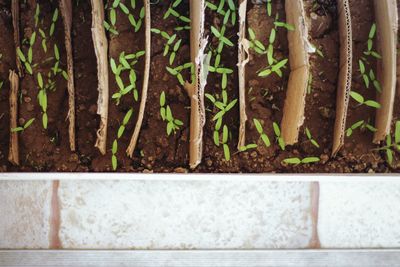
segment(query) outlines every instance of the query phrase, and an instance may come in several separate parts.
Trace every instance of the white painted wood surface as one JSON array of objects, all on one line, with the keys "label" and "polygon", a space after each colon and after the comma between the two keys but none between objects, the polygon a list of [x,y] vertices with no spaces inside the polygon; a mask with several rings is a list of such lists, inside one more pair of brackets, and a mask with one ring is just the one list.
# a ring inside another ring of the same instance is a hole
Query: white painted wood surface
[{"label": "white painted wood surface", "polygon": [[268,251],[263,250],[259,251],[0,251],[0,267],[10,267],[41,266],[46,267],[53,266],[64,267],[68,266],[85,267],[93,266],[100,267],[115,267],[119,266],[142,267],[152,267],[156,266],[171,267],[208,267],[212,266],[225,267],[312,267],[330,266],[356,267],[370,267],[374,266],[384,267],[389,266],[393,267],[400,266],[400,254],[399,250],[356,250],[352,251],[336,250],[300,250]]}]

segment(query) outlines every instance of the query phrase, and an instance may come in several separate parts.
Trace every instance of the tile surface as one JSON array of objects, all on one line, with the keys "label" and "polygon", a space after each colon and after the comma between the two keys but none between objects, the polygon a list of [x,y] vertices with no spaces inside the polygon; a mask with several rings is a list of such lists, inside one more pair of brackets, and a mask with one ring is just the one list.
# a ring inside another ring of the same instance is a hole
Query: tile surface
[{"label": "tile surface", "polygon": [[16,249],[29,248],[49,248],[49,224],[51,191],[51,182],[41,181],[43,182],[11,181],[0,181],[0,248]]},{"label": "tile surface", "polygon": [[320,183],[319,225],[318,226],[320,242],[323,248],[389,248],[400,247],[400,183],[359,182],[349,182],[345,183]]},{"label": "tile surface", "polygon": [[209,182],[193,181],[189,182],[159,181],[100,181],[61,181],[59,191],[61,214],[60,238],[63,248],[149,248],[153,249],[216,248],[303,248],[308,246],[311,236],[310,201],[310,183],[268,182]]}]

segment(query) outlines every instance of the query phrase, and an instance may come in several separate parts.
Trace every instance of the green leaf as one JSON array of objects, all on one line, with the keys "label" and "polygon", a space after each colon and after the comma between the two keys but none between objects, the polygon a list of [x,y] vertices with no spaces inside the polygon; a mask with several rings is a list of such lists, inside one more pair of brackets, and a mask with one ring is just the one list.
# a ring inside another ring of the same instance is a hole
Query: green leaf
[{"label": "green leaf", "polygon": [[131,110],[130,108],[124,117],[123,121],[123,125],[127,125],[133,113],[133,109],[131,107]]},{"label": "green leaf", "polygon": [[373,39],[375,35],[376,31],[376,25],[377,24],[373,23],[370,30],[369,35],[369,39]]},{"label": "green leaf", "polygon": [[113,26],[115,26],[116,22],[116,11],[115,9],[111,9],[110,12],[110,21]]},{"label": "green leaf", "polygon": [[362,60],[359,60],[359,67],[361,74],[364,74],[365,72],[365,66]]},{"label": "green leaf", "polygon": [[220,32],[213,26],[211,26],[211,30],[214,35],[218,38],[222,37],[221,36]]},{"label": "green leaf", "polygon": [[20,47],[17,47],[17,53],[19,58],[22,62],[26,62],[26,60],[25,56],[21,50]]},{"label": "green leaf", "polygon": [[301,160],[301,162],[305,164],[319,162],[320,160],[320,158],[316,157],[307,157]]},{"label": "green leaf", "polygon": [[400,121],[397,121],[395,125],[395,142],[396,144],[400,144]]},{"label": "green leaf", "polygon": [[118,162],[117,161],[117,157],[114,155],[113,154],[111,158],[112,162],[112,167],[114,171],[117,169]]},{"label": "green leaf", "polygon": [[15,133],[13,132],[19,132],[24,130],[24,128],[22,127],[15,127],[17,128],[13,128],[12,127],[11,132]]},{"label": "green leaf", "polygon": [[26,122],[23,127],[25,129],[26,129],[30,126],[31,126],[35,119],[36,118],[32,118]]},{"label": "green leaf", "polygon": [[40,71],[37,75],[37,79],[39,87],[42,89],[44,84],[43,83],[42,73],[41,75]]},{"label": "green leaf", "polygon": [[253,122],[255,126],[258,133],[261,134],[263,133],[263,128],[259,120],[258,120],[254,118],[253,117]]},{"label": "green leaf", "polygon": [[377,102],[372,100],[368,100],[364,102],[364,104],[370,107],[377,108],[377,109],[381,108],[381,105]]},{"label": "green leaf", "polygon": [[219,141],[219,135],[218,131],[214,131],[213,134],[213,140],[215,145],[218,146],[219,146],[220,142]]},{"label": "green leaf", "polygon": [[262,135],[261,133],[261,138],[264,143],[266,147],[270,147],[271,144],[269,139],[267,135],[263,133]]},{"label": "green leaf", "polygon": [[290,164],[297,165],[301,163],[301,160],[298,158],[286,158],[288,159],[284,159],[283,162],[287,164]]},{"label": "green leaf", "polygon": [[168,122],[167,127],[167,135],[169,136],[171,134],[174,127],[174,126],[173,122]]},{"label": "green leaf", "polygon": [[279,126],[276,122],[273,122],[273,129],[276,136],[276,137],[280,137],[281,136],[281,132]]},{"label": "green leaf", "polygon": [[227,144],[223,144],[224,156],[226,161],[229,161],[231,157],[230,158],[230,153],[229,146]]},{"label": "green leaf", "polygon": [[121,137],[123,134],[125,130],[125,126],[123,125],[121,125],[118,130],[118,134],[117,135],[118,139],[121,138]]},{"label": "green leaf", "polygon": [[364,97],[360,94],[354,91],[351,91],[350,94],[351,97],[359,103],[362,104],[364,103]]},{"label": "green leaf", "polygon": [[222,142],[223,143],[225,144],[228,140],[229,130],[228,132],[228,128],[225,124],[223,127],[223,131]]},{"label": "green leaf", "polygon": [[114,139],[112,146],[112,154],[116,154],[118,150],[118,144],[117,139]]},{"label": "green leaf", "polygon": [[114,59],[112,57],[110,60],[110,64],[112,72],[117,75],[118,74],[118,70]]},{"label": "green leaf", "polygon": [[164,106],[166,101],[165,98],[165,92],[163,91],[160,95],[160,106],[163,107]]},{"label": "green leaf", "polygon": [[42,118],[42,122],[44,130],[45,129],[47,129],[48,122],[48,118],[47,113],[43,113]]}]

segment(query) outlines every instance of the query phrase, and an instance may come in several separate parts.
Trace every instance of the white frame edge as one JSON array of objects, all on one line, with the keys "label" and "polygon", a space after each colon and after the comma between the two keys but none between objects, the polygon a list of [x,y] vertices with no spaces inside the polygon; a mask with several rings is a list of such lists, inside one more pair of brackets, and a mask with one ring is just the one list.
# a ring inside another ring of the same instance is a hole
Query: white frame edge
[{"label": "white frame edge", "polygon": [[400,266],[400,250],[394,249],[377,249],[375,250],[370,249],[366,250],[154,250],[150,251],[146,250],[45,250],[18,250],[0,251],[0,267],[49,266],[55,266],[59,267],[70,266],[74,266],[81,267],[85,266],[112,267],[122,266],[139,267],[169,266],[178,267],[207,267],[212,266],[227,267],[236,266],[257,267],[282,266],[280,267],[293,266],[299,267],[342,266],[350,267],[357,266],[378,266],[382,267],[387,266]]}]

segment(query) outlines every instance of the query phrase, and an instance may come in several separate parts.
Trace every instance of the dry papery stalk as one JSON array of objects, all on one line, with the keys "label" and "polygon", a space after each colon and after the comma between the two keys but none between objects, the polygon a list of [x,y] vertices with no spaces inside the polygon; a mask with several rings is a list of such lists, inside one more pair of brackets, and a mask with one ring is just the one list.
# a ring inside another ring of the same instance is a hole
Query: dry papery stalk
[{"label": "dry papery stalk", "polygon": [[[14,43],[16,51],[21,48],[20,47],[20,13],[19,0],[12,0],[11,5],[12,13],[12,17],[14,33]],[[17,55],[16,59],[16,63],[19,75],[21,78],[23,75],[23,71],[22,64],[19,57]]]},{"label": "dry papery stalk", "polygon": [[72,42],[71,38],[72,16],[72,4],[71,0],[60,0],[59,3],[61,13],[63,20],[65,35],[65,44],[67,56],[67,62],[68,84],[68,90],[69,98],[68,102],[69,108],[68,114],[69,124],[69,140],[71,152],[76,150],[75,135],[75,95],[74,80],[73,61]]},{"label": "dry papery stalk", "polygon": [[133,134],[131,138],[130,143],[126,151],[127,155],[132,158],[137,142],[143,121],[146,104],[149,82],[150,71],[151,57],[151,15],[150,0],[144,0],[145,14],[145,63],[143,79],[143,86],[142,90],[141,101],[139,109],[138,117]]},{"label": "dry papery stalk", "polygon": [[19,78],[15,71],[10,70],[9,76],[10,86],[10,95],[9,99],[10,111],[10,137],[9,152],[8,159],[11,163],[15,165],[19,165],[19,149],[18,136],[18,132],[11,130],[18,127],[18,98],[19,82]]},{"label": "dry papery stalk", "polygon": [[190,10],[191,26],[190,39],[191,61],[194,66],[195,75],[194,76],[194,80],[190,83],[186,82],[185,87],[191,101],[190,135],[189,154],[190,159],[189,162],[190,168],[194,169],[200,164],[202,157],[203,129],[205,122],[204,91],[206,84],[206,80],[207,80],[209,60],[204,52],[208,40],[204,36],[205,8],[205,0],[190,0]]},{"label": "dry papery stalk", "polygon": [[376,110],[375,127],[377,130],[374,134],[373,142],[378,143],[385,140],[386,136],[390,133],[391,123],[393,116],[393,109],[396,90],[396,51],[398,27],[398,22],[397,5],[396,0],[375,0],[374,2],[378,39],[378,51],[382,58],[378,61],[377,72],[377,78],[381,85],[381,93],[378,93],[377,100],[381,105],[381,108]]},{"label": "dry papery stalk", "polygon": [[92,35],[97,62],[98,76],[98,91],[99,93],[97,105],[98,105],[97,112],[100,117],[100,125],[97,134],[96,146],[103,155],[106,154],[107,129],[108,121],[109,95],[109,87],[108,64],[108,42],[103,24],[104,22],[104,7],[103,0],[91,0],[92,10]]},{"label": "dry papery stalk", "polygon": [[340,47],[340,61],[337,92],[336,109],[336,117],[335,122],[332,154],[334,157],[343,145],[345,133],[346,121],[348,107],[352,73],[352,38],[351,17],[349,4],[348,0],[338,0],[339,29]]},{"label": "dry papery stalk", "polygon": [[247,116],[246,113],[245,86],[246,82],[245,77],[245,67],[249,60],[248,53],[249,55],[249,43],[246,37],[246,22],[247,4],[247,0],[241,0],[239,7],[239,29],[238,52],[238,68],[239,88],[240,122],[239,130],[238,149],[246,145],[245,142],[245,136]]},{"label": "dry papery stalk", "polygon": [[281,123],[282,138],[284,139],[285,144],[292,145],[298,141],[299,131],[304,122],[304,116],[305,102],[309,76],[310,67],[309,60],[309,53],[314,50],[308,39],[308,28],[306,24],[305,12],[303,0],[294,0],[290,1],[285,1],[285,7],[287,23],[294,26],[295,30],[293,31],[288,31],[289,59],[291,72],[289,78],[287,92],[283,110],[283,117]]}]

